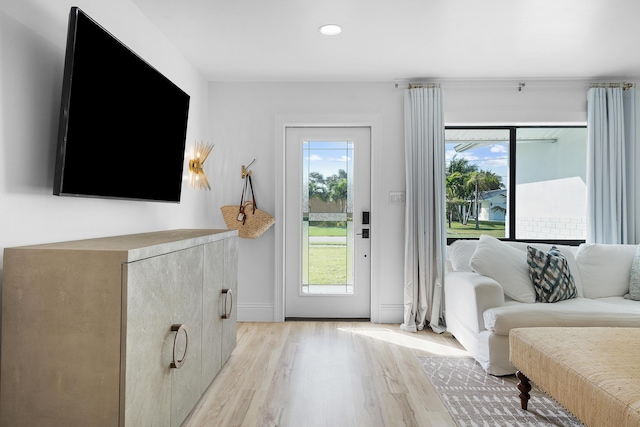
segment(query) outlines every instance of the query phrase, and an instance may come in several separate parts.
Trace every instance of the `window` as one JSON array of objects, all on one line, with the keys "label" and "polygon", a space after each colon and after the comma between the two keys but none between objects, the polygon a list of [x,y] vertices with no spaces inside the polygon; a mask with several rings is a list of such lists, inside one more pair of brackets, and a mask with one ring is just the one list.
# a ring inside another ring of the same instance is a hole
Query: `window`
[{"label": "window", "polygon": [[587,132],[586,127],[447,127],[445,131],[446,147],[446,206],[447,236],[450,240],[458,238],[476,238],[483,234],[514,240],[580,241],[586,238],[586,166]]}]

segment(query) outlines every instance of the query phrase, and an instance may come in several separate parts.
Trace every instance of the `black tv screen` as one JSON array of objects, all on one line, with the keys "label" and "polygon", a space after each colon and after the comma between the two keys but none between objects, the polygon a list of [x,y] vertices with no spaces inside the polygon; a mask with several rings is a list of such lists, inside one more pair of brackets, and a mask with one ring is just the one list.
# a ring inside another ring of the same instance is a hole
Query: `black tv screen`
[{"label": "black tv screen", "polygon": [[173,202],[180,202],[187,122],[190,96],[133,52],[77,7],[73,7],[70,12],[64,70],[63,85],[53,193],[59,195]]}]

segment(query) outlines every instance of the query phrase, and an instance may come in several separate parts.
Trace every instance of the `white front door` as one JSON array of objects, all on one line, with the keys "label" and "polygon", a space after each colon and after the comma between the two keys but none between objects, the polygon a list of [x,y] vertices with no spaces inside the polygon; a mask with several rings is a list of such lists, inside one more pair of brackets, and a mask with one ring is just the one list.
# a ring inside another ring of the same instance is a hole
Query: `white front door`
[{"label": "white front door", "polygon": [[370,146],[371,132],[369,127],[287,127],[285,138],[285,210],[287,220],[285,226],[285,318],[370,318],[371,292],[370,235],[371,231],[368,218],[370,210]]}]

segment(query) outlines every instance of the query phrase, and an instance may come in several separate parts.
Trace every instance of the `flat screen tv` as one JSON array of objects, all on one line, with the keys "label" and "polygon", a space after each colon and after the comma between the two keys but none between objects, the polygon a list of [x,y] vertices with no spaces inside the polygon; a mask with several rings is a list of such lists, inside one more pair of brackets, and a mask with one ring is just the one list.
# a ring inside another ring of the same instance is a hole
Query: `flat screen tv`
[{"label": "flat screen tv", "polygon": [[70,12],[64,70],[62,96],[53,191],[54,195],[157,201],[179,203],[181,194],[187,122],[190,97],[182,90],[122,43],[76,6]]}]

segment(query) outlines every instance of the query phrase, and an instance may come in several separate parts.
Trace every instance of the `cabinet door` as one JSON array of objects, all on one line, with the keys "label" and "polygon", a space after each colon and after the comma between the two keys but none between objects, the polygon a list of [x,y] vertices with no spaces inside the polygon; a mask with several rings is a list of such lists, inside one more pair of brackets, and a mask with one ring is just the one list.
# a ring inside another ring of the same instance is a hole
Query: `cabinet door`
[{"label": "cabinet door", "polygon": [[202,387],[206,389],[222,367],[221,339],[222,333],[222,321],[219,303],[224,281],[224,241],[221,240],[204,245],[203,306],[203,331],[202,344],[203,348],[202,365]]},{"label": "cabinet door", "polygon": [[[125,268],[125,289],[126,317],[123,322],[125,344],[123,366],[124,409],[126,426],[152,425],[157,426],[180,425],[197,402],[202,392],[199,378],[201,371],[202,273],[203,247],[195,247],[127,264]],[[185,325],[188,332],[188,345],[185,352],[185,335],[172,330],[172,325]],[[178,360],[183,359],[184,364],[178,369],[171,367],[176,343]]]},{"label": "cabinet door", "polygon": [[223,312],[227,310],[227,318],[223,319],[222,338],[222,362],[224,364],[236,346],[237,338],[237,310],[238,268],[237,255],[238,237],[232,237],[224,240],[224,281],[223,290],[231,291],[231,298],[229,292],[221,295],[221,301]]},{"label": "cabinet door", "polygon": [[[202,365],[202,352],[203,290],[202,286],[203,268],[203,246],[170,254],[173,258],[172,265],[179,265],[173,269],[178,271],[178,285],[173,295],[174,299],[174,311],[173,324],[184,324],[188,329],[188,348],[185,355],[184,347],[179,345],[177,350],[177,358],[185,357],[184,364],[178,369],[171,369],[172,379],[172,403],[171,426],[180,426],[200,399],[203,389],[201,385]],[[183,334],[177,336],[180,345],[183,341]],[[170,339],[176,337],[174,332]]]}]

